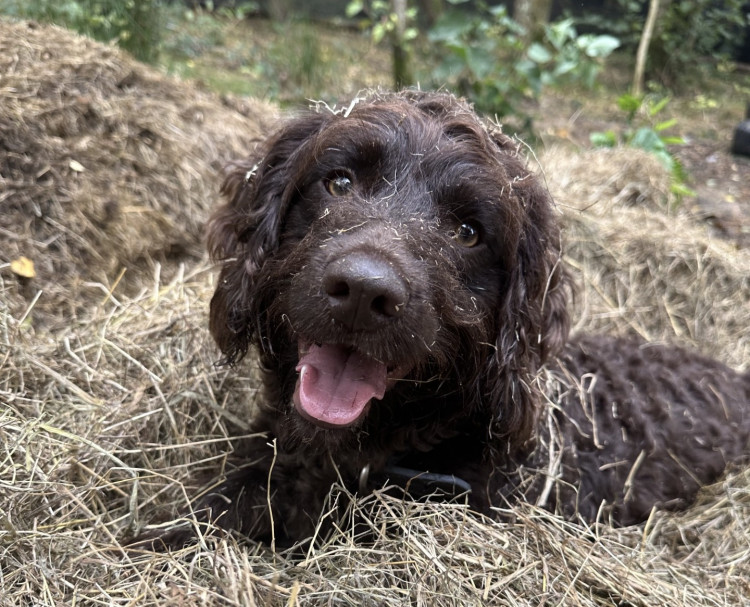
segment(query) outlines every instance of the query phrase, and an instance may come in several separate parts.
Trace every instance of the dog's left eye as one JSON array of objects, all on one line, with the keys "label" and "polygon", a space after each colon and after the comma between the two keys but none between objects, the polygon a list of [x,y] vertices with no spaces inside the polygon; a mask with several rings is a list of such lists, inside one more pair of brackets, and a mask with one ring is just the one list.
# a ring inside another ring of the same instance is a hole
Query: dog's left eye
[{"label": "dog's left eye", "polygon": [[479,230],[473,225],[469,223],[461,223],[456,229],[452,236],[455,241],[461,246],[469,248],[476,246],[479,242],[480,236]]},{"label": "dog's left eye", "polygon": [[326,189],[332,196],[339,197],[344,196],[350,193],[353,187],[353,184],[351,178],[345,175],[335,174],[328,177],[323,181]]}]

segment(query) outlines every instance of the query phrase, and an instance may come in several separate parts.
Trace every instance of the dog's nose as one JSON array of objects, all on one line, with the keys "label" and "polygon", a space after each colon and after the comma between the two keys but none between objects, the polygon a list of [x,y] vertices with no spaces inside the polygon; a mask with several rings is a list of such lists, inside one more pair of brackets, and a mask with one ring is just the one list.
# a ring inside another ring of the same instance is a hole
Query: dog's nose
[{"label": "dog's nose", "polygon": [[328,264],[323,277],[323,291],[328,297],[332,316],[352,331],[374,329],[389,319],[396,318],[403,313],[409,298],[409,288],[407,283],[393,264],[382,258],[361,251],[357,251],[344,255]]}]

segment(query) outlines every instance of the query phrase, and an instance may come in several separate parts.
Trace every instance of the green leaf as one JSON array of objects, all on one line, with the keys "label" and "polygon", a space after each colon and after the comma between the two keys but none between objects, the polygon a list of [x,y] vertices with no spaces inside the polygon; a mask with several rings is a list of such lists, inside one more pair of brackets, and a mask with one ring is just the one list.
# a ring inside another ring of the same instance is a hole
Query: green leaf
[{"label": "green leaf", "polygon": [[590,35],[579,37],[579,45],[587,56],[594,58],[604,58],[610,55],[616,49],[620,46],[620,42],[617,38],[607,35],[594,36]]},{"label": "green leaf", "polygon": [[658,102],[654,105],[649,108],[649,116],[653,117],[654,116],[664,109],[665,106],[669,103],[670,99],[669,97],[664,97]]},{"label": "green leaf", "polygon": [[590,134],[590,140],[592,144],[596,147],[605,147],[610,148],[614,147],[617,143],[617,139],[616,135],[613,130],[609,130],[605,132],[594,132]]},{"label": "green leaf", "polygon": [[538,43],[532,43],[529,47],[527,53],[528,58],[538,64],[543,64],[548,62],[552,59],[552,55],[549,50],[542,45]]},{"label": "green leaf", "polygon": [[651,127],[640,127],[633,135],[629,142],[630,145],[656,154],[665,148],[664,144],[656,132]]},{"label": "green leaf", "polygon": [[452,52],[455,58],[456,58],[460,61],[462,65],[466,63],[468,51],[468,47],[462,44],[457,44],[449,43],[451,44],[446,44],[446,48]]},{"label": "green leaf", "polygon": [[457,42],[464,36],[473,30],[475,23],[473,18],[464,12],[455,10],[444,13],[430,30],[428,36],[429,40],[435,42]]},{"label": "green leaf", "polygon": [[413,27],[409,28],[407,28],[404,32],[404,39],[408,41],[415,40],[418,36],[418,29]]},{"label": "green leaf", "polygon": [[492,71],[496,63],[494,56],[481,47],[468,47],[466,50],[466,61],[468,67],[479,80],[486,78]]},{"label": "green leaf", "polygon": [[345,13],[348,18],[352,18],[358,14],[364,9],[364,5],[363,1],[359,0],[353,0],[347,4]]},{"label": "green leaf", "polygon": [[571,72],[576,69],[579,65],[578,61],[568,60],[559,62],[554,71],[555,75],[561,76]]},{"label": "green leaf", "polygon": [[584,84],[585,87],[589,89],[593,89],[595,84],[596,78],[600,70],[596,64],[586,63],[579,68],[578,73],[579,77]]},{"label": "green leaf", "polygon": [[684,183],[677,181],[673,181],[671,185],[670,189],[672,193],[679,197],[688,196],[695,196],[697,193]]},{"label": "green leaf", "polygon": [[688,174],[679,160],[673,157],[674,159],[674,166],[672,172],[675,179],[681,182],[685,182],[688,178]]},{"label": "green leaf", "polygon": [[546,29],[546,34],[547,38],[558,51],[562,48],[566,41],[575,39],[577,34],[573,24],[574,20],[569,18],[550,25]]},{"label": "green leaf", "polygon": [[675,163],[675,158],[666,150],[661,150],[652,152],[656,157],[671,174],[674,171]]},{"label": "green leaf", "polygon": [[624,94],[617,99],[617,104],[620,109],[631,114],[635,114],[638,110],[642,104],[642,100],[632,95],[628,94]]},{"label": "green leaf", "polygon": [[501,5],[493,6],[488,8],[489,12],[497,19],[503,18],[507,16],[507,7],[503,4],[499,4]]},{"label": "green leaf", "polygon": [[677,120],[673,118],[662,122],[655,125],[654,128],[655,131],[660,132],[668,129],[674,126],[677,122]]},{"label": "green leaf", "polygon": [[538,68],[537,64],[531,61],[527,58],[522,58],[515,63],[514,68],[516,72],[527,79],[533,77],[538,72]]},{"label": "green leaf", "polygon": [[[539,80],[539,84],[545,86],[553,86],[556,82],[555,74],[552,73],[546,70],[541,72]],[[541,86],[533,86],[535,95],[541,95]],[[532,80],[531,85],[536,85]]]},{"label": "green leaf", "polygon": [[385,36],[386,32],[386,27],[382,23],[378,23],[373,26],[372,33],[372,39],[376,44],[380,43]]}]

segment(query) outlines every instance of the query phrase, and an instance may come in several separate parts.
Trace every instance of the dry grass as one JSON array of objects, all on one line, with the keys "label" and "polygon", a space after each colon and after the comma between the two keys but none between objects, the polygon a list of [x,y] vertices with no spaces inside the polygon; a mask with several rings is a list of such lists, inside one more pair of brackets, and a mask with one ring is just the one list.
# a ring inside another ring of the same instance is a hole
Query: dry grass
[{"label": "dry grass", "polygon": [[355,504],[363,538],[358,541],[347,529],[300,554],[273,554],[266,548],[223,540],[173,555],[123,555],[117,543],[144,522],[171,516],[195,489],[192,483],[203,472],[219,469],[243,427],[257,384],[248,372],[228,373],[210,365],[216,354],[205,331],[206,302],[211,289],[211,271],[201,265],[139,297],[120,302],[110,298],[86,321],[53,338],[37,335],[0,309],[0,334],[5,352],[0,369],[0,396],[6,405],[0,419],[3,453],[0,461],[2,590],[9,604],[24,604],[23,596],[38,596],[43,604],[173,604],[512,605],[737,605],[749,596],[750,560],[747,526],[750,515],[750,476],[746,471],[707,491],[702,504],[681,517],[657,514],[645,529],[591,529],[566,523],[525,506],[515,510],[512,524],[481,520],[461,505],[417,505],[376,494]]},{"label": "dry grass", "polygon": [[642,151],[632,149],[596,150],[575,154],[556,147],[540,157],[548,185],[563,215],[568,262],[576,271],[576,279],[581,285],[575,308],[578,329],[606,332],[635,332],[652,341],[664,340],[694,347],[737,366],[747,366],[750,362],[750,250],[736,248],[732,243],[712,235],[709,229],[680,208],[673,210],[669,176],[655,158]]},{"label": "dry grass", "polygon": [[[136,165],[108,148],[90,149],[85,172],[68,171],[74,134],[51,134],[51,125],[80,90],[110,108],[122,92],[97,84],[97,74],[140,69],[112,50],[53,29],[31,30],[39,64],[29,63],[23,76],[7,62],[8,49],[19,46],[18,27],[0,23],[0,94],[4,108],[13,108],[15,122],[0,120],[0,167],[3,220],[0,240],[0,414],[0,605],[420,605],[735,606],[750,602],[750,470],[739,470],[702,494],[698,505],[682,515],[655,513],[645,526],[617,530],[572,525],[522,504],[499,523],[482,519],[460,504],[413,504],[378,493],[350,504],[359,524],[291,553],[232,539],[211,540],[173,555],[125,554],[119,544],[144,524],[171,518],[195,491],[197,479],[218,472],[246,429],[258,385],[252,363],[231,372],[212,366],[218,355],[207,334],[206,314],[215,274],[205,260],[190,255],[160,256],[147,241],[173,233],[163,225],[184,229],[191,247],[196,243],[219,159],[245,126],[254,134],[266,117],[233,117],[215,129],[169,139],[172,152],[137,175],[148,191],[127,188],[117,176]],[[571,260],[582,286],[576,314],[581,326],[620,331],[636,330],[654,338],[689,341],[738,364],[748,365],[749,252],[733,250],[682,215],[665,213],[663,177],[644,157],[630,167],[620,158],[596,155],[541,159],[565,216]],[[150,129],[164,138],[187,127],[180,121],[199,95],[205,116],[230,110],[221,101],[150,72],[130,85],[128,95],[161,103],[164,120]],[[112,229],[85,219],[109,195],[94,186],[109,180],[147,212],[134,214],[146,223],[123,237],[141,241],[114,246]],[[52,77],[42,60],[46,43],[78,67],[60,73],[60,86],[46,114],[38,109],[44,101],[18,92],[39,89]],[[13,275],[6,261],[27,248],[32,246],[42,276],[27,282]],[[113,132],[128,132],[147,112],[138,105],[111,117]],[[133,279],[127,290],[96,278],[124,265]],[[58,172],[50,184],[34,176],[47,164]],[[146,145],[135,130],[119,149]],[[32,215],[43,201],[66,212]],[[331,499],[351,501],[351,496],[335,491]],[[619,196],[618,192],[638,190],[643,196]],[[189,184],[173,189],[188,174]]]}]

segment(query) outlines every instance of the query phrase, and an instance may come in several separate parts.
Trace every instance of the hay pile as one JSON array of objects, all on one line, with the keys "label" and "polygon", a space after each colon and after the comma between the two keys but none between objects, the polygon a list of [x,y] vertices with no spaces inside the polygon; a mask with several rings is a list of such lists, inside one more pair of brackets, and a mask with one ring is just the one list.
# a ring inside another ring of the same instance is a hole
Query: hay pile
[{"label": "hay pile", "polygon": [[[206,331],[207,306],[215,275],[204,261],[173,259],[170,277],[156,265],[136,264],[137,257],[157,255],[157,250],[138,250],[140,234],[194,243],[208,199],[190,192],[207,192],[207,156],[257,130],[252,119],[226,118],[229,132],[201,135],[209,121],[189,132],[197,139],[169,161],[148,164],[149,189],[138,189],[150,141],[160,141],[161,150],[177,145],[192,122],[183,120],[200,97],[204,117],[228,111],[219,101],[131,64],[139,79],[128,90],[130,109],[116,124],[140,125],[147,115],[136,99],[140,90],[158,91],[166,120],[148,128],[159,137],[141,142],[137,130],[120,140],[122,155],[93,165],[97,155],[56,158],[46,145],[63,154],[74,149],[75,133],[53,135],[29,117],[45,97],[28,99],[30,113],[18,112],[14,124],[0,116],[3,132],[13,134],[15,149],[36,152],[12,152],[2,138],[2,175],[13,187],[1,191],[3,210],[2,254],[10,258],[26,246],[38,246],[40,272],[56,271],[71,297],[90,302],[56,332],[42,330],[14,307],[23,286],[6,265],[0,272],[0,605],[355,605],[474,606],[604,605],[737,606],[750,601],[750,470],[740,470],[702,494],[700,505],[681,515],[655,514],[646,526],[620,530],[570,525],[523,505],[514,510],[515,523],[483,521],[459,504],[417,505],[376,494],[353,504],[369,538],[361,542],[346,530],[295,555],[230,540],[212,541],[173,555],[123,554],[118,542],[146,523],[170,518],[195,491],[196,478],[219,471],[242,435],[258,388],[252,364],[230,371],[212,366],[218,355]],[[695,331],[680,339],[700,339],[707,333],[724,343],[701,344],[747,364],[747,255],[711,240],[700,226],[664,213],[658,186],[634,207],[614,201],[608,212],[580,211],[558,191],[572,243],[570,256],[585,281],[579,301],[578,320],[591,326],[650,331],[661,337],[689,325]],[[41,64],[27,67],[26,90],[48,86],[43,39],[76,69],[61,70],[60,78],[95,100],[115,97],[100,61],[128,61],[110,49],[54,29],[30,30]],[[585,155],[558,169],[575,177],[581,208],[609,202],[623,185],[602,192],[601,183],[624,170],[621,159]],[[112,247],[113,235],[91,219],[112,197],[106,187],[107,170],[113,183],[130,184],[129,203],[140,211],[115,213],[113,221],[134,226],[128,241]],[[111,270],[121,264],[130,267],[139,291],[91,297],[89,286],[76,290],[76,273]],[[693,293],[689,269],[720,302],[745,295],[744,307],[708,309],[709,293]],[[622,183],[644,188],[641,171],[622,177]],[[21,104],[17,89],[1,84],[0,93]],[[28,26],[1,24],[0,31],[25,32]],[[554,166],[547,164],[549,183],[559,189]],[[69,168],[73,159],[90,164],[84,172]],[[587,168],[594,161],[606,165],[599,176]],[[730,337],[732,317],[746,324]],[[56,96],[73,104],[73,95],[60,88]],[[681,323],[661,315],[679,310]],[[139,223],[155,214],[165,223]],[[55,170],[35,177],[47,164]],[[669,283],[669,294],[654,295]],[[15,166],[12,180],[3,170]]]},{"label": "hay pile", "polygon": [[200,256],[202,227],[207,211],[217,198],[219,170],[228,160],[246,154],[255,138],[264,133],[276,111],[261,102],[247,102],[243,107],[167,77],[138,63],[120,51],[57,28],[0,20],[0,250],[0,264],[23,257],[33,260],[37,276],[34,287],[44,289],[45,295],[36,308],[36,316],[63,306],[70,315],[69,294],[88,280],[111,286],[124,268],[131,274],[140,267],[186,255]]},{"label": "hay pile", "polygon": [[[682,517],[657,514],[646,528],[594,530],[570,525],[527,507],[518,507],[514,525],[482,521],[460,505],[415,505],[377,494],[357,504],[359,515],[370,524],[368,542],[358,542],[345,531],[300,556],[273,553],[266,547],[222,541],[171,555],[122,555],[117,542],[144,522],[167,517],[195,491],[194,479],[205,472],[221,469],[226,454],[242,432],[256,384],[246,371],[228,373],[210,365],[216,354],[205,332],[206,302],[212,287],[210,270],[199,266],[138,298],[122,302],[108,301],[87,324],[74,324],[59,341],[34,335],[0,306],[0,397],[6,405],[0,413],[0,521],[0,590],[7,605],[22,605],[32,595],[45,605],[407,605],[661,605],[684,606],[739,605],[750,596],[750,536],[750,482],[747,471],[707,491],[701,505]],[[8,286],[0,282],[0,303]]]},{"label": "hay pile", "polygon": [[578,154],[558,148],[547,151],[540,159],[547,184],[563,214],[567,260],[576,271],[575,277],[580,287],[575,309],[578,330],[607,332],[635,332],[652,341],[664,340],[694,347],[736,366],[750,365],[750,249],[738,249],[731,242],[712,235],[706,226],[675,205],[671,196],[669,175],[654,157],[642,151],[628,148],[589,151]]},{"label": "hay pile", "polygon": [[[122,302],[108,301],[87,324],[74,324],[59,341],[34,335],[0,306],[0,397],[6,405],[0,413],[0,522],[0,590],[7,605],[22,605],[32,595],[45,605],[407,605],[662,605],[681,606],[740,605],[750,597],[750,475],[747,470],[706,491],[699,506],[681,516],[657,514],[646,528],[588,530],[523,506],[515,509],[516,523],[504,524],[480,520],[461,505],[416,505],[378,494],[356,503],[358,515],[368,523],[368,541],[358,541],[345,531],[300,555],[274,554],[266,547],[220,541],[172,555],[123,555],[117,541],[145,522],[167,517],[195,491],[194,478],[222,467],[225,455],[246,429],[243,424],[256,384],[246,371],[228,372],[211,366],[216,354],[205,332],[206,303],[212,288],[210,270],[199,265],[167,284],[159,284],[141,297]],[[0,303],[9,287],[0,281]]]}]

